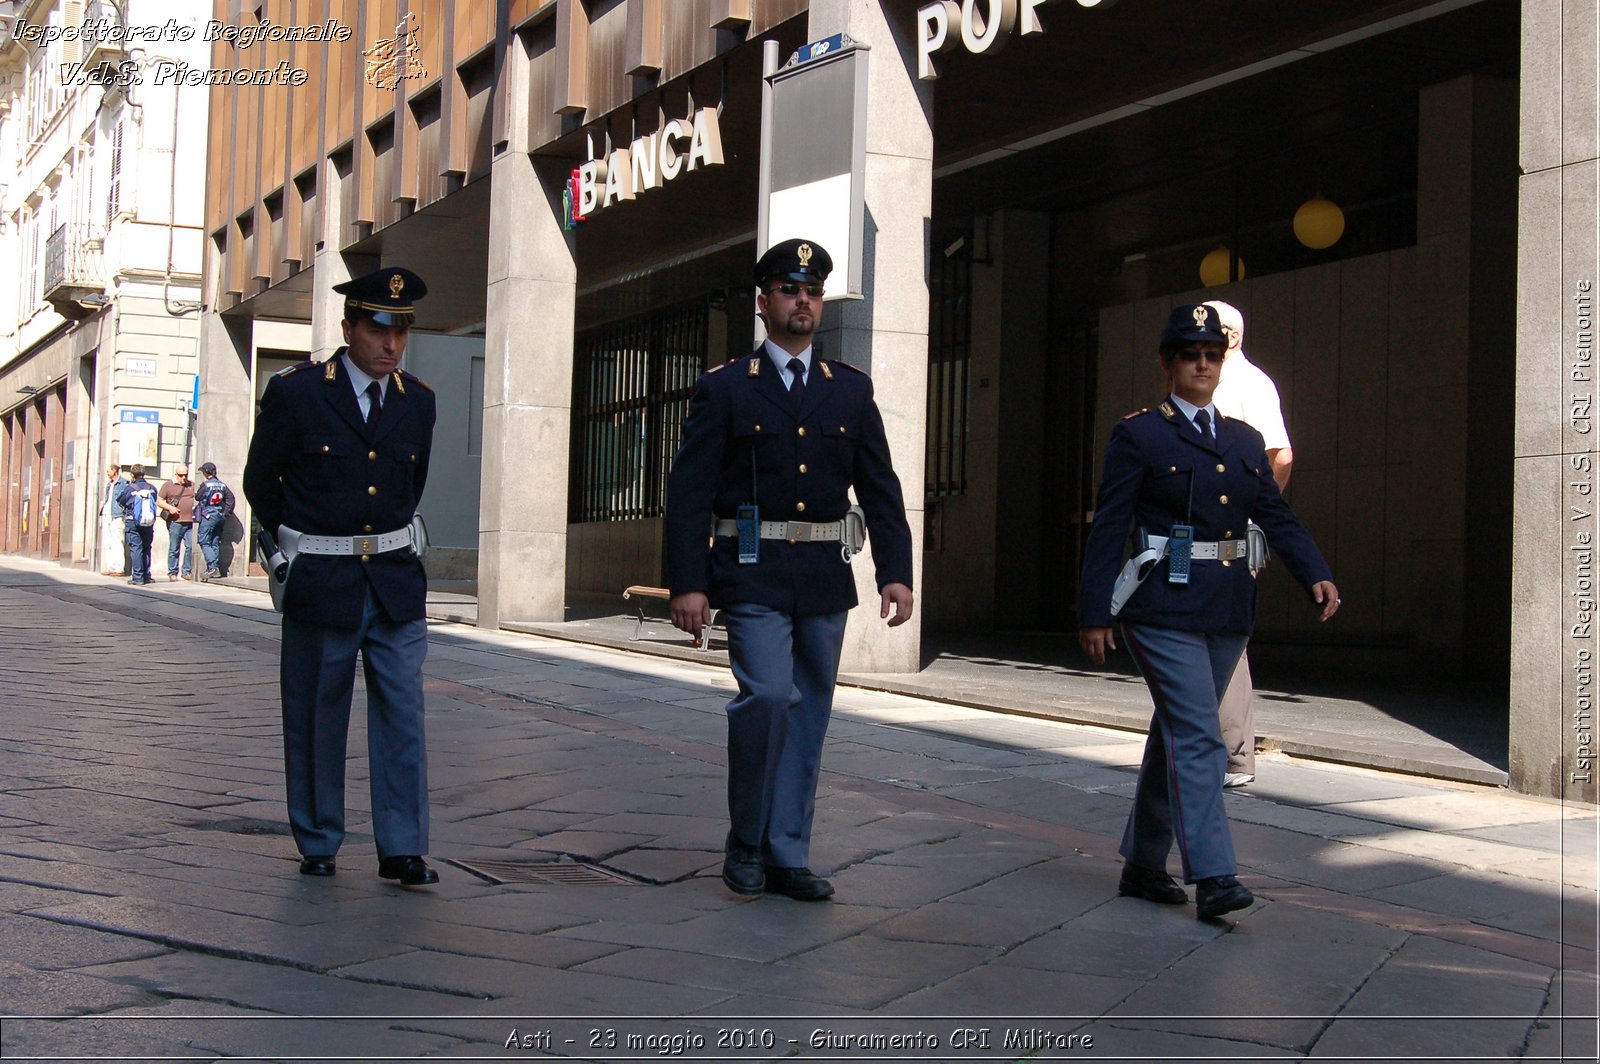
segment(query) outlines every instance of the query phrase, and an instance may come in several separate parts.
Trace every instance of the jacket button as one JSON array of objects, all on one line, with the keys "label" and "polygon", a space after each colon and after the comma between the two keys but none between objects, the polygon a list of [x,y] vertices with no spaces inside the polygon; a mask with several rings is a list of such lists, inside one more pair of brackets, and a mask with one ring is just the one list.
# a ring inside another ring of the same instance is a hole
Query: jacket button
[{"label": "jacket button", "polygon": [[322,449],[322,453],[326,454],[330,452],[330,445],[323,445]]},{"label": "jacket button", "polygon": [[839,430],[841,434],[846,434],[847,431],[845,426],[840,426]]},{"label": "jacket button", "polygon": [[1231,560],[1222,560],[1220,564],[1224,567],[1231,567]]},{"label": "jacket button", "polygon": [[1172,466],[1170,467],[1169,468],[1169,472],[1173,472],[1174,474],[1177,470],[1177,466]]},{"label": "jacket button", "polygon": [[761,425],[757,424],[753,426],[753,431],[760,433],[761,429]]},{"label": "jacket button", "polygon": [[373,526],[369,525],[363,525],[363,531],[369,533],[373,531]]},{"label": "jacket button", "polygon": [[1230,529],[1229,531],[1225,531],[1223,539],[1231,539],[1233,534]]},{"label": "jacket button", "polygon": [[1224,473],[1226,470],[1225,464],[1220,463],[1215,466],[1217,473]]},{"label": "jacket button", "polygon": [[364,563],[370,562],[370,555],[363,554],[361,557],[361,561]]},{"label": "jacket button", "polygon": [[802,437],[806,436],[806,428],[802,425],[798,430],[798,435]]},{"label": "jacket button", "polygon": [[376,486],[369,486],[368,491],[369,496],[375,496],[378,490]]},{"label": "jacket button", "polygon": [[1224,495],[1219,497],[1219,502],[1225,506],[1229,501],[1228,496]]},{"label": "jacket button", "polygon": [[377,455],[375,451],[369,451],[369,460],[377,460]]},{"label": "jacket button", "polygon": [[806,464],[803,463],[799,465],[799,472],[803,474],[808,471]]},{"label": "jacket button", "polygon": [[804,512],[806,508],[805,504],[802,502],[796,502],[796,508],[797,512]]}]

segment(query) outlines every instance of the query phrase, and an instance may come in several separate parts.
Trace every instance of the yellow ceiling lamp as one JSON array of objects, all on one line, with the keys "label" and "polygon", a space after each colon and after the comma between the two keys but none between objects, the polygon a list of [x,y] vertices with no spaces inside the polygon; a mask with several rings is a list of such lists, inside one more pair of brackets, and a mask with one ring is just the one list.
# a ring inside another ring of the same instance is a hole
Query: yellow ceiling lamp
[{"label": "yellow ceiling lamp", "polygon": [[1229,283],[1230,259],[1236,264],[1235,276],[1231,280],[1242,280],[1246,277],[1243,259],[1234,259],[1228,246],[1218,246],[1206,255],[1202,260],[1199,267],[1199,275],[1204,287],[1214,287]]},{"label": "yellow ceiling lamp", "polygon": [[1334,203],[1318,195],[1302,204],[1295,213],[1292,225],[1297,240],[1306,247],[1315,250],[1323,250],[1337,243],[1344,233],[1345,219],[1342,210]]}]

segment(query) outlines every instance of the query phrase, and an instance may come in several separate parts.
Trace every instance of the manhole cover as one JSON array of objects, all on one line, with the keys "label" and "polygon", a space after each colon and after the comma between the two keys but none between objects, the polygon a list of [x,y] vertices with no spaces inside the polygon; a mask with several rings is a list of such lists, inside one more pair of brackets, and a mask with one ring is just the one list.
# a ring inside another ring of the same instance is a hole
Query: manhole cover
[{"label": "manhole cover", "polygon": [[581,860],[561,858],[523,861],[497,860],[449,861],[454,865],[493,884],[579,885],[583,886],[636,885],[640,881]]}]

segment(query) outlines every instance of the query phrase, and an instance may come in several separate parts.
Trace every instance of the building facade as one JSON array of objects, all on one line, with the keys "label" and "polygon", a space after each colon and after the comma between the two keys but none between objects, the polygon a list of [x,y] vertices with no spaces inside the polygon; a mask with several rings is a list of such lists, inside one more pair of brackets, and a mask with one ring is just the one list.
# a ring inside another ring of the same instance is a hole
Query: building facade
[{"label": "building facade", "polygon": [[[200,440],[225,471],[242,467],[256,397],[272,368],[337,347],[340,280],[387,263],[410,265],[428,279],[409,364],[442,392],[435,474],[423,503],[447,573],[477,577],[480,624],[559,620],[570,597],[658,581],[662,488],[695,374],[753,347],[764,41],[784,55],[838,33],[866,47],[861,297],[830,302],[821,349],[872,373],[920,546],[919,619],[896,630],[852,624],[847,667],[857,671],[915,671],[925,629],[1070,631],[1100,449],[1114,419],[1161,397],[1154,339],[1172,303],[1221,297],[1245,312],[1247,350],[1278,382],[1296,451],[1291,499],[1326,548],[1347,601],[1336,625],[1316,626],[1279,568],[1266,571],[1256,656],[1306,669],[1475,685],[1504,717],[1513,787],[1594,801],[1589,724],[1592,589],[1587,368],[1596,259],[1596,4],[1591,0],[1318,0],[1197,5],[1180,0],[958,0],[485,0],[478,2],[275,0],[215,4],[211,66],[236,82],[211,88]],[[804,114],[782,116],[775,138],[824,139]]]},{"label": "building facade", "polygon": [[[199,368],[201,221],[208,99],[161,78],[162,64],[206,62],[201,30],[209,7],[200,3],[34,1],[10,3],[0,15],[0,157],[8,162],[0,196],[0,438],[0,549],[80,566],[97,565],[105,466],[143,463],[152,479],[163,479],[185,458],[194,385]],[[156,27],[149,37],[131,37],[129,27]]]}]

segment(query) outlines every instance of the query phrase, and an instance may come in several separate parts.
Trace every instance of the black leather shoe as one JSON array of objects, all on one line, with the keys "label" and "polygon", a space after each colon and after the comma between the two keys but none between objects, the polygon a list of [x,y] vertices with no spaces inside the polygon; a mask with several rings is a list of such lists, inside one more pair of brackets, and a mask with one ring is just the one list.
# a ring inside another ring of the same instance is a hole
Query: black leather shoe
[{"label": "black leather shoe", "polygon": [[1118,886],[1119,895],[1138,898],[1160,904],[1179,905],[1188,903],[1188,895],[1176,881],[1164,871],[1152,869],[1125,862]]},{"label": "black leather shoe", "polygon": [[765,869],[766,892],[783,894],[795,900],[808,901],[824,900],[834,895],[834,888],[827,880],[817,876],[806,868],[789,868],[770,866]]},{"label": "black leather shoe", "polygon": [[758,849],[740,844],[730,832],[725,842],[725,859],[721,878],[730,891],[742,895],[760,895],[766,887],[766,879]]},{"label": "black leather shoe", "polygon": [[1254,896],[1248,889],[1241,885],[1235,876],[1228,875],[1203,879],[1198,881],[1196,888],[1197,918],[1202,919],[1214,919],[1228,912],[1247,908],[1254,902]]},{"label": "black leather shoe", "polygon": [[378,874],[381,878],[398,880],[401,885],[410,886],[433,884],[439,881],[438,875],[420,856],[408,855],[409,856],[384,857],[380,858]]},{"label": "black leather shoe", "polygon": [[336,873],[335,861],[333,857],[322,857],[302,856],[299,869],[301,875],[327,877],[332,876]]}]

